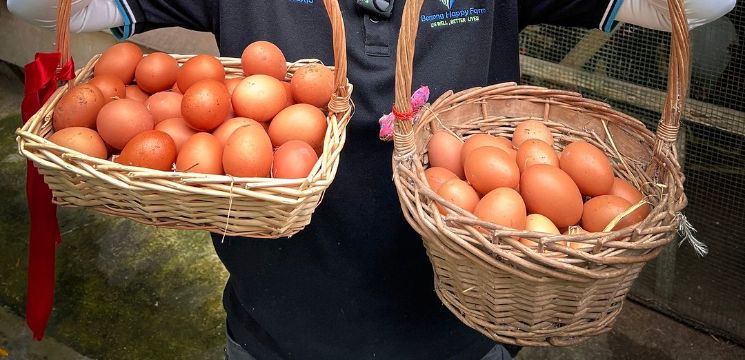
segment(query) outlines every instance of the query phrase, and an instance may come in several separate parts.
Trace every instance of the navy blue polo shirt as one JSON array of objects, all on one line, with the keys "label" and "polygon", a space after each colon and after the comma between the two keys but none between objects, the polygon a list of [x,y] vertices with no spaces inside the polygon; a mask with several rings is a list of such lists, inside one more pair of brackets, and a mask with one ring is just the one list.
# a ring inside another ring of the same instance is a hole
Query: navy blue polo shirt
[{"label": "navy blue polo shirt", "polygon": [[[393,16],[389,20],[375,19],[357,10],[353,0],[339,1],[346,27],[349,81],[354,84],[353,100],[356,106],[336,178],[307,228],[289,239],[269,240],[213,236],[215,248],[230,274],[223,297],[228,327],[233,338],[258,359],[292,358],[305,359],[480,359],[495,343],[459,322],[439,301],[433,289],[433,273],[420,238],[403,219],[393,183],[391,165],[392,144],[378,140],[378,118],[391,110],[394,93],[395,52],[404,0],[395,1]],[[422,6],[414,63],[414,86],[429,85],[432,100],[448,89],[458,90],[519,79],[518,34],[524,26],[540,23],[608,29],[621,0],[426,0]],[[160,27],[175,26],[214,33],[222,56],[239,57],[247,44],[259,40],[268,40],[280,46],[288,60],[316,58],[333,65],[331,31],[322,0],[274,0],[270,1],[118,0],[126,25],[114,31],[122,37]]]}]

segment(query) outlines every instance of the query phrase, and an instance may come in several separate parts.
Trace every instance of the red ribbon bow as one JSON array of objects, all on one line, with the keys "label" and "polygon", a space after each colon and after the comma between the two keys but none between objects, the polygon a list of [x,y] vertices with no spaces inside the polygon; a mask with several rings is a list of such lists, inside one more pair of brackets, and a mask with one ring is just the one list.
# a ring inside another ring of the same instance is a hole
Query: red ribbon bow
[{"label": "red ribbon bow", "polygon": [[[30,218],[28,272],[28,279],[26,313],[26,321],[36,340],[42,340],[51,312],[54,296],[55,268],[55,257],[56,247],[61,240],[56,214],[56,205],[52,203],[52,193],[31,161],[27,161],[26,191]],[[53,53],[37,53],[33,62],[25,65],[25,84],[24,97],[21,107],[21,114],[24,123],[37,112],[57,88],[57,82],[69,80],[74,77],[74,65],[71,58],[62,68],[58,69],[61,56],[59,52]]]}]

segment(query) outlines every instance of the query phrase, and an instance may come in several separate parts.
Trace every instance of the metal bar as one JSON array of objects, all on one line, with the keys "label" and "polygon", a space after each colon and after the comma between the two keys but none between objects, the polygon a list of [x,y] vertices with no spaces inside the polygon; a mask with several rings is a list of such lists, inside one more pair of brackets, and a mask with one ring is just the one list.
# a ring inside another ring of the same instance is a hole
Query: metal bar
[{"label": "metal bar", "polygon": [[612,36],[620,26],[615,26],[609,34],[598,29],[588,31],[585,35],[560,62],[560,64],[566,66],[578,69],[580,69],[610,40]]},{"label": "metal bar", "polygon": [[[555,83],[561,86],[573,89],[579,88],[591,91],[602,98],[629,104],[651,111],[660,112],[665,100],[665,92],[649,88],[585,71],[530,57],[521,54],[521,69],[523,74]],[[745,113],[724,107],[701,101],[688,99],[683,114],[684,119],[690,122],[713,127],[739,135],[745,135]]]}]

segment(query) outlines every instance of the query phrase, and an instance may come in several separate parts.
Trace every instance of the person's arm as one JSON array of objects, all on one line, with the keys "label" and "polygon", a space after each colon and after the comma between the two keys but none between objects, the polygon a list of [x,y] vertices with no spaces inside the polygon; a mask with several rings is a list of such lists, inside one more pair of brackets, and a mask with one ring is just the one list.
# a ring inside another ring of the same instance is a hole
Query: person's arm
[{"label": "person's arm", "polygon": [[[70,30],[73,32],[79,32],[96,31],[119,27],[125,24],[114,0],[73,0],[70,21]],[[57,0],[7,0],[7,6],[10,12],[16,16],[25,20],[37,26],[51,30],[55,29],[57,13]]]},{"label": "person's arm", "polygon": [[[616,20],[656,30],[671,31],[671,24],[667,0],[622,0],[623,2],[618,12]],[[736,4],[736,0],[685,0],[685,8],[689,26],[690,29],[700,26],[713,21],[728,13],[733,10]]]},{"label": "person's arm", "polygon": [[[212,31],[216,23],[218,1],[172,0],[73,0],[70,27],[73,32],[95,31],[107,29],[111,29],[115,36],[121,39],[127,38],[134,34],[161,27],[178,26],[197,31]],[[10,12],[38,26],[54,30],[57,10],[57,0],[8,0],[7,5]]]},{"label": "person's arm", "polygon": [[[534,24],[550,24],[564,26],[574,26],[588,28],[598,28],[609,32],[616,21],[624,22],[658,30],[670,31],[670,19],[667,0],[531,0],[520,0],[520,23],[521,27]],[[735,0],[685,0],[685,6],[690,29],[715,20],[732,10],[735,5]]]}]

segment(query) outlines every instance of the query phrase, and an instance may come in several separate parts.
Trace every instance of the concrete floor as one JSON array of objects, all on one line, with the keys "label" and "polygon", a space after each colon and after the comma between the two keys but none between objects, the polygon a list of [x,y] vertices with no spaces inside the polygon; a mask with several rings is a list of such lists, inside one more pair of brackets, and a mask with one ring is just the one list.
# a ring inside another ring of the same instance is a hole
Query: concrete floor
[{"label": "concrete floor", "polygon": [[[214,253],[206,233],[159,230],[80,209],[61,209],[58,216],[64,239],[57,256],[57,281],[55,307],[45,342],[33,342],[23,320],[27,249],[27,220],[23,187],[24,160],[16,151],[13,132],[18,125],[17,107],[21,100],[22,86],[16,74],[0,62],[0,198],[4,199],[0,213],[0,306],[0,359],[221,359],[224,338],[224,313],[220,304],[221,293],[227,274]],[[745,359],[745,349],[695,330],[638,304],[627,302],[612,332],[571,348],[526,348],[518,356],[518,360],[541,359]]]},{"label": "concrete floor", "polygon": [[26,328],[24,319],[12,313],[6,308],[0,306],[0,359],[4,356],[8,359],[20,359],[39,360],[44,359],[67,360],[84,360],[89,358],[82,355],[76,351],[50,337],[46,337],[42,342],[30,341],[30,331]]}]

